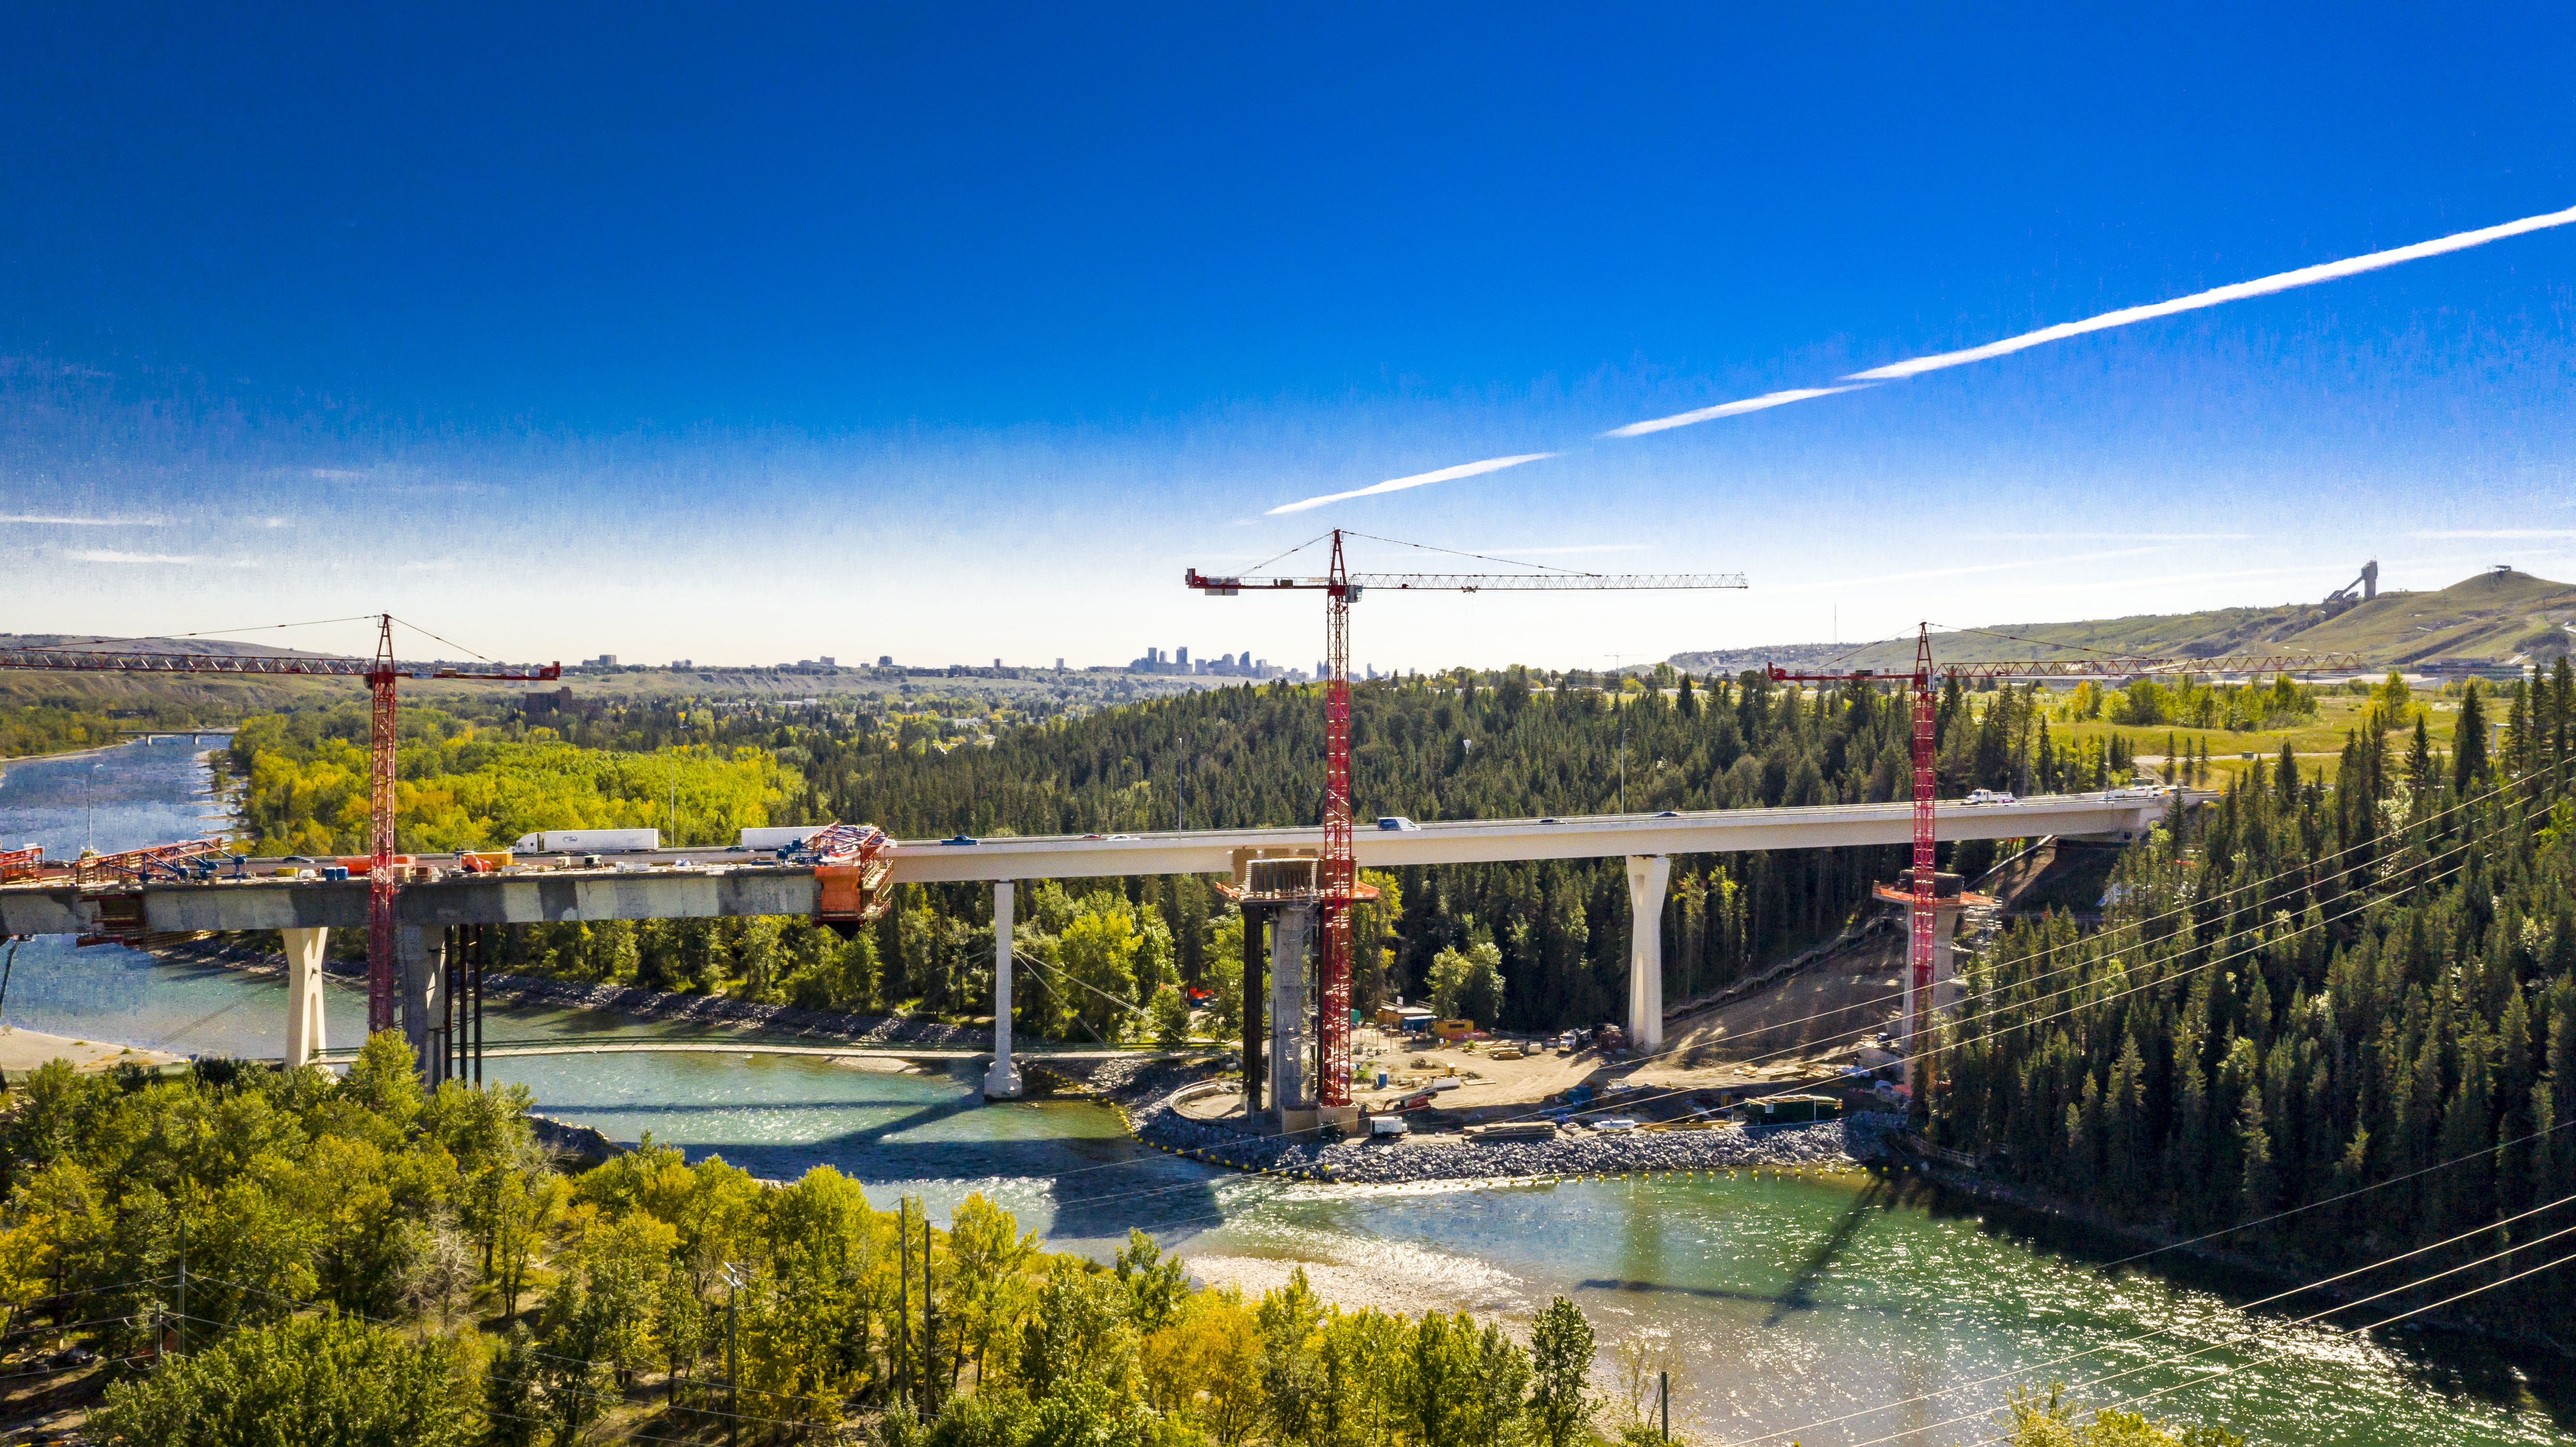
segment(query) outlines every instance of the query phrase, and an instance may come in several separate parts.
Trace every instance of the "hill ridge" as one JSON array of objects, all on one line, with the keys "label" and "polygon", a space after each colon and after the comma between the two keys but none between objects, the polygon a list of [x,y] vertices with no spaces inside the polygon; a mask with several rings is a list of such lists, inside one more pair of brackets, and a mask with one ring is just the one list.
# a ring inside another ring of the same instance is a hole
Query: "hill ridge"
[{"label": "hill ridge", "polygon": [[[2001,624],[1988,629],[1933,634],[1935,660],[2077,657],[2091,651],[2207,658],[2244,651],[2351,651],[2392,667],[2543,664],[2576,649],[2576,587],[2508,569],[2492,569],[2433,592],[2383,592],[2370,601],[2230,607],[2185,614],[2146,614],[2058,623]],[[1690,672],[1730,672],[1771,662],[1800,667],[1905,668],[1914,660],[1914,640],[1909,637],[1861,645],[1808,643],[1679,652],[1667,661]]]}]

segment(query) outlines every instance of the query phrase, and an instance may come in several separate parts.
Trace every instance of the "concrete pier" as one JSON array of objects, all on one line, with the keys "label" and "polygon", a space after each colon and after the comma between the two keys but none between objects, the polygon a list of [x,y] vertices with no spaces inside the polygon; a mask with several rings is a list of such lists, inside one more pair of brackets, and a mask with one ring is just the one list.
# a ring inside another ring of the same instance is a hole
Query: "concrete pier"
[{"label": "concrete pier", "polygon": [[994,1026],[995,1054],[984,1081],[983,1092],[987,1099],[1018,1099],[1023,1093],[1023,1081],[1012,1057],[1014,882],[1006,880],[994,882],[993,925],[995,939]]},{"label": "concrete pier", "polygon": [[311,1064],[327,1043],[324,1015],[324,962],[329,931],[324,928],[291,929],[282,932],[288,965],[289,997],[284,1060],[289,1069]]},{"label": "concrete pier", "polygon": [[1278,1129],[1285,1131],[1310,1130],[1316,1123],[1315,1077],[1308,1056],[1311,1039],[1308,944],[1318,910],[1311,903],[1280,906],[1271,912],[1270,987],[1270,1097]]},{"label": "concrete pier", "polygon": [[1650,1051],[1659,1047],[1663,1039],[1662,953],[1661,914],[1669,878],[1670,859],[1662,855],[1631,855],[1625,861],[1632,910],[1629,973],[1628,1037],[1633,1050]]},{"label": "concrete pier", "polygon": [[442,1014],[448,1002],[442,989],[446,942],[443,928],[404,925],[396,931],[400,1024],[407,1044],[412,1048],[422,1081],[438,1081],[446,1037]]}]

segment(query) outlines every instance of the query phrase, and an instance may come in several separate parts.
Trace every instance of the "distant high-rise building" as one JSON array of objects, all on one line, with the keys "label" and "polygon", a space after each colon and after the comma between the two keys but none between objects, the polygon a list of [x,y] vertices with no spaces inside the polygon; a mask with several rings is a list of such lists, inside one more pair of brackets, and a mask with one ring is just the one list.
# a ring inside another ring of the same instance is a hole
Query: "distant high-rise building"
[{"label": "distant high-rise building", "polygon": [[671,667],[674,671],[690,669],[693,665],[691,660],[685,659],[673,660]]},{"label": "distant high-rise building", "polygon": [[1063,657],[1059,656],[1055,659],[1055,670],[1059,672],[1064,671],[1065,666]]},{"label": "distant high-rise building", "polygon": [[997,657],[993,661],[993,666],[997,671],[1003,666],[1001,658]]},{"label": "distant high-rise building", "polygon": [[1186,646],[1182,646],[1177,649],[1175,660],[1176,664],[1186,670],[1190,663],[1189,650]]},{"label": "distant high-rise building", "polygon": [[877,662],[877,667],[893,667],[893,661],[890,655],[881,655]]},{"label": "distant high-rise building", "polygon": [[838,667],[835,656],[821,656],[818,660],[819,664],[826,667]]}]

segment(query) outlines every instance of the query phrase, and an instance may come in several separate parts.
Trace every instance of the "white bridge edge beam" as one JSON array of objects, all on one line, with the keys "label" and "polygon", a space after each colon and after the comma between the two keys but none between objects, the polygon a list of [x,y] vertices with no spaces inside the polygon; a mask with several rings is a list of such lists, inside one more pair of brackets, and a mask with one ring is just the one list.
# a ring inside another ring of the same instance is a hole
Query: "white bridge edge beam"
[{"label": "white bridge edge beam", "polygon": [[1632,1050],[1645,1051],[1660,1047],[1663,1037],[1661,914],[1669,880],[1670,858],[1663,855],[1630,855],[1625,860],[1632,910],[1629,962],[1629,1042]]},{"label": "white bridge edge beam", "polygon": [[329,931],[325,928],[282,930],[289,975],[288,1013],[284,1061],[289,1070],[311,1064],[328,1042],[325,1031],[323,967]]},{"label": "white bridge edge beam", "polygon": [[1012,1058],[1012,1044],[1014,909],[1014,881],[1003,880],[994,882],[993,905],[993,925],[995,937],[994,1016],[993,1034],[995,1053],[984,1082],[983,1093],[987,1099],[1017,1099],[1023,1094],[1023,1080]]}]

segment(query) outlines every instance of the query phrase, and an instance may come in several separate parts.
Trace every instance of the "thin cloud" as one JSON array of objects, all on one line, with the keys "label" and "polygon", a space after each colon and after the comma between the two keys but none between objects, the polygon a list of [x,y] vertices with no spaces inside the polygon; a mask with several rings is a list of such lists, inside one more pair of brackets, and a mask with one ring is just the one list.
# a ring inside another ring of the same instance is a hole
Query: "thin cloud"
[{"label": "thin cloud", "polygon": [[1937,579],[2134,556],[2170,550],[2162,545],[2102,551],[2082,554],[2048,556],[1993,563],[1786,585],[1764,589],[1767,593],[1812,591],[1831,588],[1849,588],[1870,584]]},{"label": "thin cloud", "polygon": [[217,559],[200,555],[178,555],[143,553],[93,549],[67,551],[61,555],[68,561],[98,564],[123,565],[202,566],[245,568],[258,566],[254,561]]},{"label": "thin cloud", "polygon": [[202,557],[190,555],[151,554],[106,550],[74,550],[63,554],[68,560],[87,563],[129,565],[195,565],[208,561]]},{"label": "thin cloud", "polygon": [[2467,530],[2427,530],[2410,532],[2407,536],[2430,539],[2467,540],[2481,539],[2520,540],[2576,538],[2576,529],[2471,529]]},{"label": "thin cloud", "polygon": [[2118,532],[2000,532],[1983,535],[2002,540],[2091,541],[2178,541],[2241,540],[2251,538],[2253,534],[2236,532],[2173,533]]},{"label": "thin cloud", "polygon": [[1735,416],[1801,401],[1858,390],[1872,384],[1864,382],[1841,386],[1787,390],[1699,409],[1662,418],[1628,424],[1599,434],[1602,438],[1625,438],[1639,436],[1724,417]]},{"label": "thin cloud", "polygon": [[47,515],[0,515],[0,524],[52,525],[59,526],[112,527],[160,526],[166,521],[157,517],[129,518],[112,518]]},{"label": "thin cloud", "polygon": [[1543,452],[1488,459],[1415,475],[1393,479],[1355,490],[1315,497],[1275,507],[1265,515],[1272,516],[1294,513],[1344,500],[1387,493],[1480,475],[1559,455]]}]

